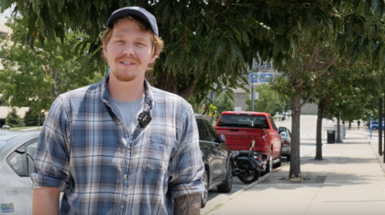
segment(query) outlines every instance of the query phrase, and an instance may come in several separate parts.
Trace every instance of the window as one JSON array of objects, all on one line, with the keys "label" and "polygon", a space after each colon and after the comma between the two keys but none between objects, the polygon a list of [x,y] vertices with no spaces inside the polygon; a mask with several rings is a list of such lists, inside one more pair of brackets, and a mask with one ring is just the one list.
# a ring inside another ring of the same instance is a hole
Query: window
[{"label": "window", "polygon": [[270,116],[269,115],[269,119],[274,130],[277,131],[277,128],[272,117]]},{"label": "window", "polygon": [[196,119],[198,127],[200,140],[207,141],[211,141],[211,138],[209,133],[202,119]]},{"label": "window", "polygon": [[271,63],[267,63],[267,64],[266,68],[269,69],[271,69],[272,68]]},{"label": "window", "polygon": [[219,137],[215,129],[210,124],[207,120],[203,120],[206,125],[211,136],[211,141],[216,142],[220,142]]},{"label": "window", "polygon": [[12,153],[10,155],[7,159],[7,161],[10,167],[20,176],[25,177],[29,177],[32,172],[33,172],[34,158],[36,152],[37,146],[37,140],[34,140],[34,141],[27,143],[23,145],[17,149]]},{"label": "window", "polygon": [[249,128],[255,128],[264,129],[269,128],[268,125],[267,120],[265,116],[245,115],[222,115],[222,116],[218,124],[219,127],[228,127]]}]

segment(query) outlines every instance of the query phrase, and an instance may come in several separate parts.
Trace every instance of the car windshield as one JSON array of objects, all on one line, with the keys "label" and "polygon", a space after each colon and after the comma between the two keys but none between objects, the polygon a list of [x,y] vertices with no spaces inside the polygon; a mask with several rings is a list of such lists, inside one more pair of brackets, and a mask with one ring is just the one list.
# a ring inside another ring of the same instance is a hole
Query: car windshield
[{"label": "car windshield", "polygon": [[222,115],[217,126],[220,127],[228,127],[249,128],[259,128],[261,129],[268,128],[268,125],[267,120],[265,116],[242,115]]}]

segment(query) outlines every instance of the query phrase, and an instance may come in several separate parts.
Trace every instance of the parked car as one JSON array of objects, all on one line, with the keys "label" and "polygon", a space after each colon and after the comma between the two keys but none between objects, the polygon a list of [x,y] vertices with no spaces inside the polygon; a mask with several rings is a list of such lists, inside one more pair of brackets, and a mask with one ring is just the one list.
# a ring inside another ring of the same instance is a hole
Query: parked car
[{"label": "parked car", "polygon": [[291,159],[291,134],[290,130],[286,127],[278,127],[279,132],[281,137],[282,137],[282,156],[286,156],[288,163]]},{"label": "parked car", "polygon": [[282,139],[274,122],[270,114],[261,112],[237,111],[223,111],[215,126],[216,131],[221,135],[224,134],[227,140],[226,145],[235,153],[241,150],[249,150],[251,141],[255,139],[255,146],[253,150],[261,154],[267,162],[267,167],[265,172],[262,172],[262,174],[272,171],[273,168],[281,166],[281,149]]},{"label": "parked car", "polygon": [[205,186],[206,190],[202,195],[201,207],[203,208],[207,202],[209,190],[216,187],[219,192],[226,193],[230,192],[232,188],[233,182],[232,170],[233,166],[233,156],[231,150],[227,146],[225,137],[223,136],[220,138],[215,130],[211,124],[201,115],[195,113],[196,121],[198,126],[200,141],[200,147],[202,154],[202,158],[205,166],[205,170],[204,175],[202,180]]},{"label": "parked car", "polygon": [[0,171],[1,175],[0,180],[0,212],[18,215],[32,214],[32,182],[29,176],[33,170],[33,166],[39,132],[37,131],[30,132],[10,131],[0,130]]},{"label": "parked car", "polygon": [[[377,121],[373,122],[372,123],[372,130],[378,130],[379,128],[379,122]],[[382,128],[383,131],[385,126],[384,122],[383,121]],[[370,130],[370,126],[369,124],[369,128]]]},{"label": "parked car", "polygon": [[[379,125],[379,119],[373,119],[372,122],[372,126],[376,124],[375,128],[373,129],[378,129]],[[370,130],[370,121],[368,121],[365,123],[365,127],[366,125]],[[385,123],[385,118],[383,118],[383,123]]]}]

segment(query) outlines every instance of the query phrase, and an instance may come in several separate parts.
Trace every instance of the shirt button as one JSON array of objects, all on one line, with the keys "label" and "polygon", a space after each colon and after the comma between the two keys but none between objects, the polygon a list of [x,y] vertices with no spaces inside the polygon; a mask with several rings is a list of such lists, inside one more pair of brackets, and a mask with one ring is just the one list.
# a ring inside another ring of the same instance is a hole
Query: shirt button
[{"label": "shirt button", "polygon": [[130,146],[127,147],[129,151],[131,148]]},{"label": "shirt button", "polygon": [[127,173],[125,176],[124,174],[124,179],[127,179],[128,178]]}]

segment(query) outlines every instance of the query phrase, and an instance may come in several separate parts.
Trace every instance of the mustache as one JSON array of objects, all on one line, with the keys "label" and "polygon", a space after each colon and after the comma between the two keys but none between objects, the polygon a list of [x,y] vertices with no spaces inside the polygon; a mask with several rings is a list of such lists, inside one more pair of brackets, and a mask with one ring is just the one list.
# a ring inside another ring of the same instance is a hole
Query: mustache
[{"label": "mustache", "polygon": [[133,56],[129,57],[125,55],[119,57],[115,60],[119,62],[120,61],[125,60],[129,60],[133,62],[133,63],[140,64],[140,60],[134,57]]}]

